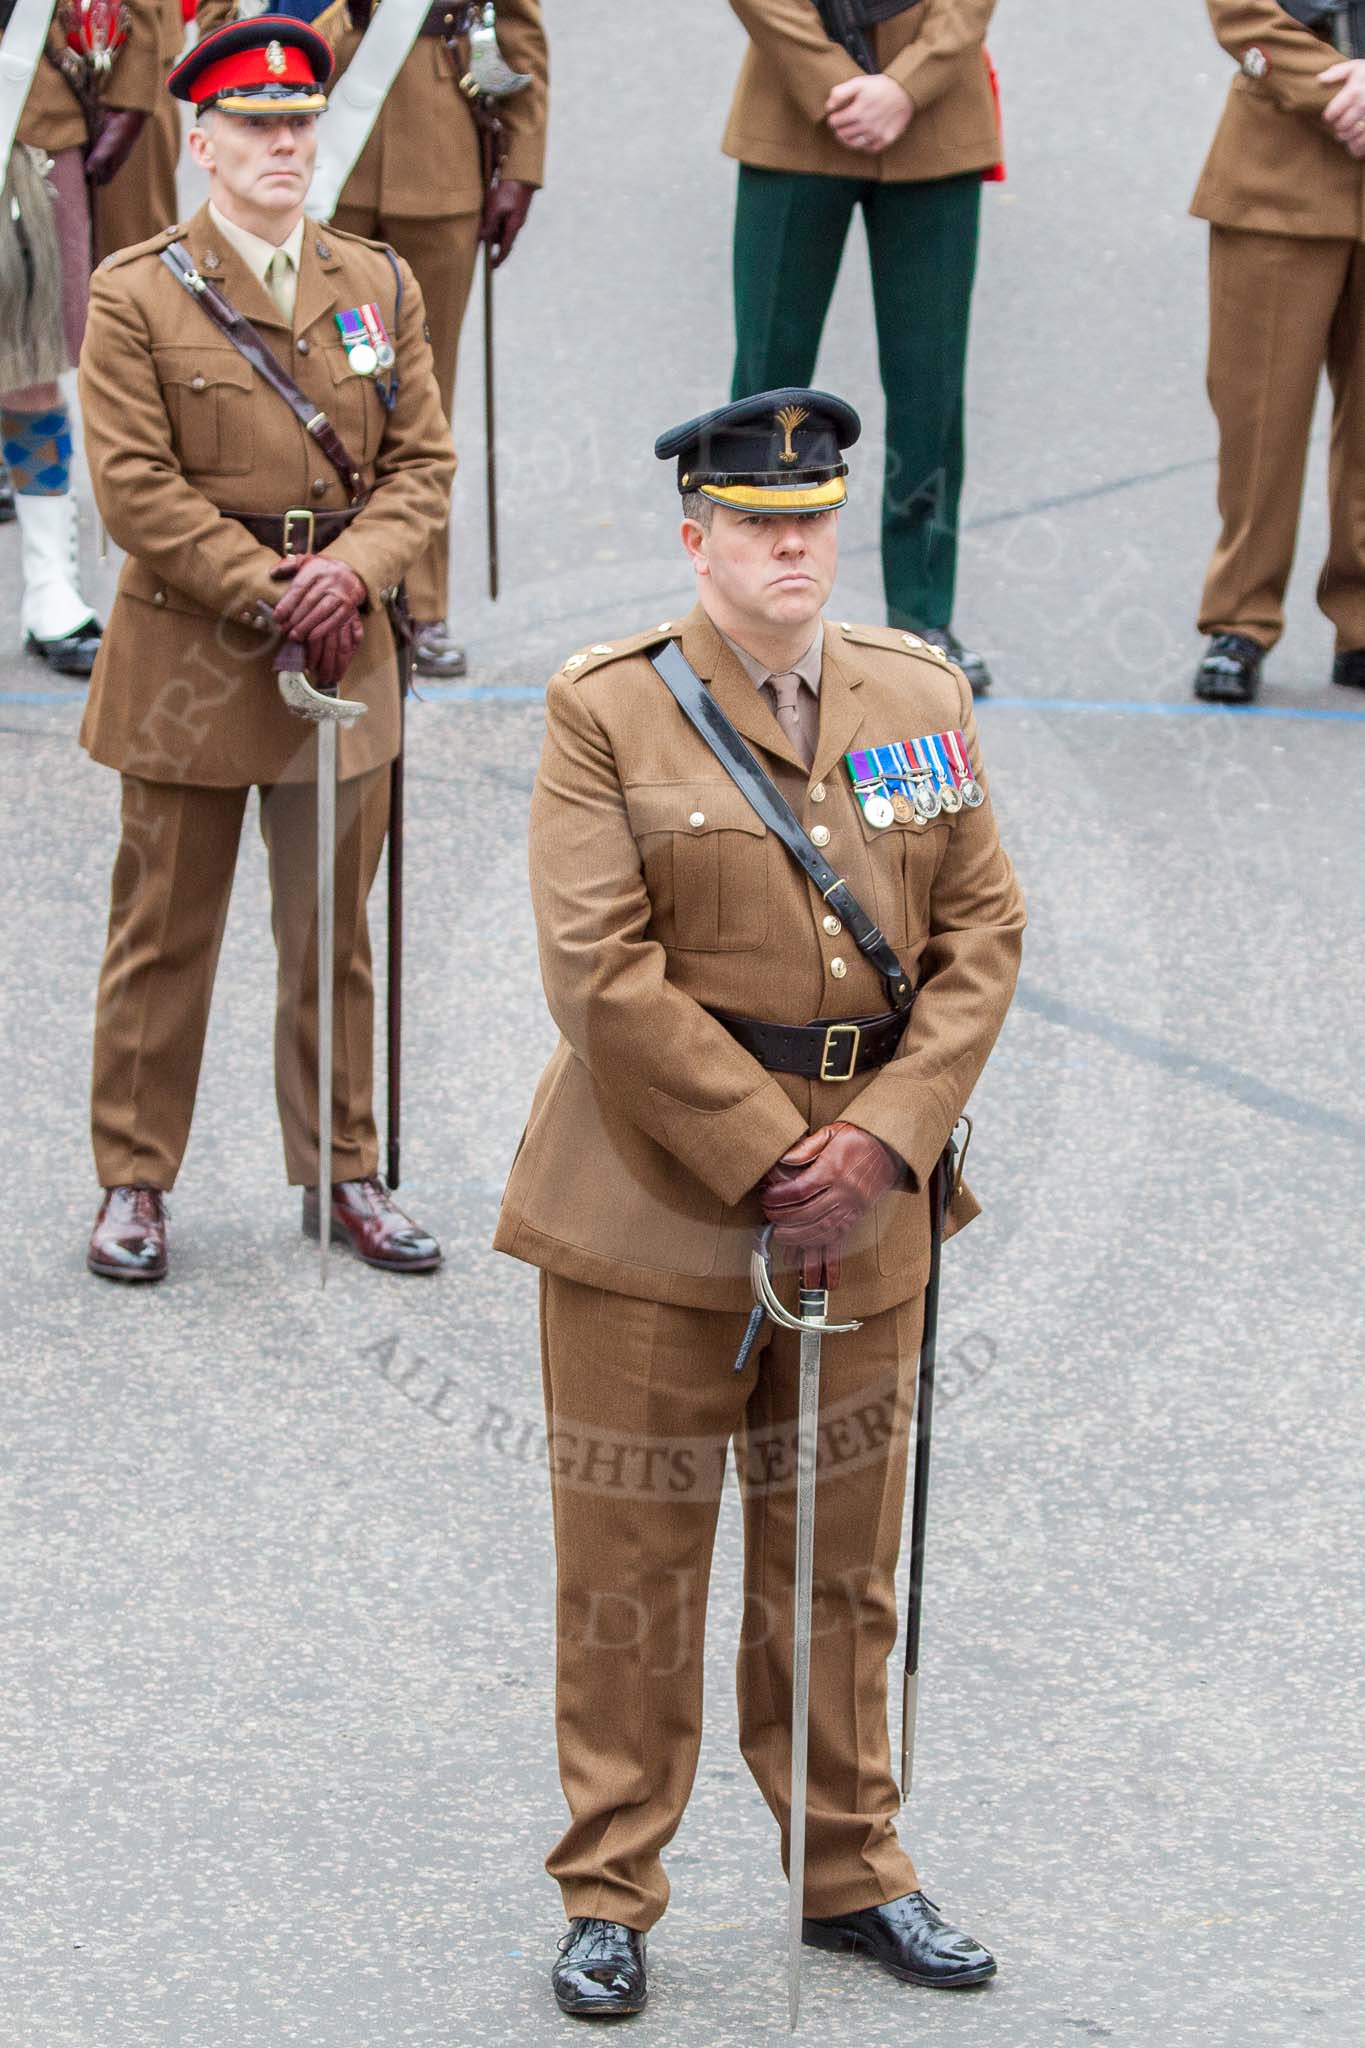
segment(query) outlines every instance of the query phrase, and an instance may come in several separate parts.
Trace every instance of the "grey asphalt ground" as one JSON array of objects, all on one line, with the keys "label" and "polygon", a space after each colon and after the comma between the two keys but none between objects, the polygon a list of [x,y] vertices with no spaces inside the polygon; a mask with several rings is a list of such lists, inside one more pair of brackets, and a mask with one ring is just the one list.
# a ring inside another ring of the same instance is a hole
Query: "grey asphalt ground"
[{"label": "grey asphalt ground", "polygon": [[[1213,434],[1202,391],[1204,231],[1183,212],[1230,73],[1197,7],[1005,2],[992,41],[1005,83],[1010,183],[988,190],[971,378],[971,474],[958,625],[996,664],[982,741],[1033,915],[1019,999],[977,1097],[972,1177],[987,1213],[948,1253],[918,1785],[902,1826],[933,1898],[999,1952],[1000,1978],[978,1995],[932,1996],[853,1960],[807,1958],[803,2035],[835,2044],[948,2048],[1349,2048],[1361,2039],[1361,1100],[1365,710],[1326,685],[1331,638],[1311,599],[1324,539],[1319,436],[1288,631],[1257,715],[1195,712],[1188,697],[1198,585],[1212,536]],[[451,1254],[437,1279],[402,1283],[338,1259],[323,1297],[282,1174],[269,1075],[272,970],[261,849],[248,834],[224,953],[194,1137],[173,1205],[173,1277],[126,1293],[88,1278],[81,1259],[95,1198],[85,1130],[90,1018],[115,832],[116,780],[77,751],[78,707],[8,641],[0,660],[4,1062],[11,1134],[0,1299],[5,1355],[0,1742],[0,2038],[8,2048],[455,2048],[568,2040],[546,1982],[560,1907],[540,1864],[563,1820],[552,1741],[551,1550],[531,1273],[487,1251],[499,1190],[551,1034],[538,992],[522,850],[545,674],[578,645],[675,615],[688,597],[654,433],[725,395],[732,170],[715,151],[740,42],[727,8],[551,0],[556,99],[550,182],[501,287],[505,597],[483,598],[476,323],[459,410],[457,615],[472,652],[469,687],[416,708],[411,723],[407,1197]],[[651,1940],[652,2003],[630,2038],[716,2048],[785,2038],[782,1883],[773,1828],[737,1754],[730,1666],[738,1625],[738,1516],[726,1499],[711,1608],[708,1733],[693,1803],[668,1859],[674,1902]],[[867,411],[834,617],[881,617],[874,538],[880,412],[862,247],[854,238],[820,369]],[[12,615],[17,543],[0,532],[0,583]]]}]

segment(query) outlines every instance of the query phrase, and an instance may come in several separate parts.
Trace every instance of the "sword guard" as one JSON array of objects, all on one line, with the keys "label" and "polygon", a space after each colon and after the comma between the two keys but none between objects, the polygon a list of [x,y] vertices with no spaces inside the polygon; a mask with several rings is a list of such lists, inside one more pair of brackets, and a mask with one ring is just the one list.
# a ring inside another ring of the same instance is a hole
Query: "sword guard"
[{"label": "sword guard", "polygon": [[461,89],[471,98],[477,95],[494,99],[511,97],[532,83],[531,75],[518,73],[506,62],[497,40],[495,5],[486,4],[476,10],[475,21],[469,32],[470,58],[469,72],[461,82]]},{"label": "sword guard", "polygon": [[[800,1333],[841,1334],[854,1332],[861,1327],[860,1321],[832,1322],[823,1317],[807,1318],[793,1314],[778,1297],[772,1283],[771,1250],[773,1238],[773,1225],[767,1225],[749,1262],[751,1283],[758,1306],[777,1324]],[[741,1352],[740,1364],[746,1359],[752,1340],[746,1331],[746,1343]]]},{"label": "sword guard", "polygon": [[278,649],[274,662],[281,698],[292,713],[313,723],[331,722],[341,726],[348,726],[367,713],[369,706],[362,701],[345,699],[316,689],[309,681],[305,669],[305,649],[299,642],[286,642]]}]

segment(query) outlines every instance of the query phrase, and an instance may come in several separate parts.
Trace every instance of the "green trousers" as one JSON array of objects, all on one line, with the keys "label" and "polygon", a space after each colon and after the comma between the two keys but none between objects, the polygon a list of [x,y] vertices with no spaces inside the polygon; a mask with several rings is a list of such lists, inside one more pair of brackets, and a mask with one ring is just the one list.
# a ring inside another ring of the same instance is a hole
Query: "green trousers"
[{"label": "green trousers", "polygon": [[[889,624],[918,630],[950,626],[955,592],[958,517],[964,466],[963,394],[970,305],[978,239],[981,181],[978,173],[925,182],[889,183],[740,166],[734,238],[734,283],[737,341],[732,397],[812,382],[822,330],[853,212],[862,206],[869,245],[880,369],[887,410],[882,526],[883,574]],[[838,394],[856,403],[858,396],[835,377]]]}]

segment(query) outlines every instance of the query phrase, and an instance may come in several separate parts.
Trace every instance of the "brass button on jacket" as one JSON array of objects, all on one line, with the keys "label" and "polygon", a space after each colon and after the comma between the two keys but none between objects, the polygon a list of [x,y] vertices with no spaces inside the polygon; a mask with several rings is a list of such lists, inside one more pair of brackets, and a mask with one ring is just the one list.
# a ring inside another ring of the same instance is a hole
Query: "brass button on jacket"
[{"label": "brass button on jacket", "polygon": [[817,846],[822,848],[828,844],[831,836],[829,829],[821,824],[812,828],[810,835],[812,842]]}]

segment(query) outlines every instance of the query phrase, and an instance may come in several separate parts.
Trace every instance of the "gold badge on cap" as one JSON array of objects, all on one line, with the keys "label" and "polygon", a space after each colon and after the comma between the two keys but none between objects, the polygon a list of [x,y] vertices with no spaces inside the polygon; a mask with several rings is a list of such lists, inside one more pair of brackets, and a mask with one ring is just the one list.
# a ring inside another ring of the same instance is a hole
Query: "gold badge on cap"
[{"label": "gold badge on cap", "polygon": [[783,430],[785,444],[778,457],[782,463],[790,465],[798,461],[798,453],[792,445],[792,434],[809,416],[807,408],[791,404],[778,410],[775,416],[775,424]]},{"label": "gold badge on cap", "polygon": [[286,60],[283,45],[277,40],[271,40],[266,47],[265,56],[266,67],[273,76],[282,77],[286,69]]}]

